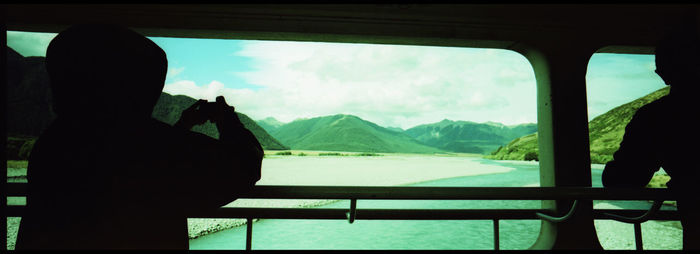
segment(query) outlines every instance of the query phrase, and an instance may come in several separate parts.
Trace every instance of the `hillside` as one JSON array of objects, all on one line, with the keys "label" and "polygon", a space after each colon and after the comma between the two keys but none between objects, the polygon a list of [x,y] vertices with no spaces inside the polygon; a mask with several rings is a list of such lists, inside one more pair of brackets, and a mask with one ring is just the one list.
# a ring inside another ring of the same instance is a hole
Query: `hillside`
[{"label": "hillside", "polygon": [[[636,111],[641,107],[668,94],[670,87],[665,87],[633,101],[617,107],[595,118],[589,122],[589,135],[591,154],[591,162],[603,164],[611,160],[613,154],[618,148],[624,134],[625,127],[629,122]],[[533,159],[537,157],[538,153],[536,136],[530,135],[515,140],[504,147],[500,148],[487,158],[503,160],[525,160],[528,153],[528,159]]]},{"label": "hillside", "polygon": [[438,149],[420,144],[409,136],[392,130],[387,129],[355,116],[339,114],[338,115],[318,117],[309,119],[296,120],[282,126],[271,134],[285,144],[289,145],[291,149],[308,150],[345,151],[370,152],[422,153],[429,153],[442,152]]},{"label": "hillside", "polygon": [[267,118],[260,120],[256,121],[256,123],[266,131],[269,133],[271,133],[278,129],[280,127],[286,123],[281,122],[276,119],[272,117],[267,117]]},{"label": "hillside", "polygon": [[436,123],[420,125],[409,129],[403,132],[426,145],[442,149],[447,151],[469,153],[488,153],[495,150],[500,146],[506,145],[510,141],[518,137],[536,132],[537,128],[537,124],[525,124],[508,126],[498,123],[489,122],[485,123],[478,123],[467,121],[453,121],[446,119]]},{"label": "hillside", "polygon": [[615,108],[595,118],[589,122],[589,135],[591,151],[591,160],[595,163],[605,163],[612,160],[612,155],[618,148],[624,134],[625,128],[633,116],[637,109],[668,94],[670,87],[667,86],[641,98]]},{"label": "hillside", "polygon": [[[55,117],[52,108],[51,95],[48,76],[44,63],[44,57],[24,57],[12,49],[7,47],[7,132],[8,136],[7,153],[8,159],[25,159],[32,147],[36,138],[48,127]],[[195,100],[185,96],[173,96],[163,93],[154,110],[154,118],[171,124],[175,122],[182,110],[192,104]],[[265,149],[288,149],[268,134],[251,119],[243,114],[239,113],[239,117],[245,126],[252,131]],[[213,124],[202,126],[194,129],[213,137],[218,137],[218,132]]]},{"label": "hillside", "polygon": [[[163,92],[160,97],[153,111],[153,118],[172,125],[178,120],[182,111],[196,102],[194,98],[182,95],[173,96]],[[243,113],[237,112],[239,118],[243,125],[254,134],[265,150],[285,150],[289,148],[281,143],[270,135],[252,119]],[[193,127],[193,131],[201,133],[218,139],[219,134],[214,123],[206,122],[205,124]]]}]

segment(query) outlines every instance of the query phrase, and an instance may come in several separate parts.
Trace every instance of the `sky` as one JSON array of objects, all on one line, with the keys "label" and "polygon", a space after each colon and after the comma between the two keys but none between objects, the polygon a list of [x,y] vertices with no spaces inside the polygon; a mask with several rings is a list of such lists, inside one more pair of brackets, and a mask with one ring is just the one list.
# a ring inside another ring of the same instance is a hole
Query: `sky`
[{"label": "sky", "polygon": [[[536,122],[536,83],[533,69],[525,57],[513,51],[498,49],[306,42],[204,39],[149,37],[166,52],[169,66],[164,91],[174,95],[180,94],[213,101],[216,96],[223,95],[228,103],[255,120],[272,117],[285,123],[297,119],[339,114],[351,114],[386,127],[399,127],[405,129],[418,125],[437,122],[444,119],[480,122],[497,122],[509,125]],[[590,59],[586,76],[589,120],[613,108],[664,87],[662,80],[654,73],[654,55],[640,55],[596,53]],[[56,34],[8,31],[8,46],[25,56],[45,56],[47,45]]]}]

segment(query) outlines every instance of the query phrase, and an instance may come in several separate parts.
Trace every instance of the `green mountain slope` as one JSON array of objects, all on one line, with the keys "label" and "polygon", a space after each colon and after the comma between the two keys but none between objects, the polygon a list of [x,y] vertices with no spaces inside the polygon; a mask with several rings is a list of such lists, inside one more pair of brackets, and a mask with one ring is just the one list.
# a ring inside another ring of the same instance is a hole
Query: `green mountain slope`
[{"label": "green mountain slope", "polygon": [[614,152],[618,150],[619,144],[622,140],[626,126],[639,108],[668,94],[671,88],[667,86],[641,98],[615,108],[595,118],[589,122],[589,134],[591,154],[591,159],[593,163],[605,163],[611,160]]},{"label": "green mountain slope", "polygon": [[[634,114],[639,108],[668,94],[670,87],[665,87],[633,101],[617,107],[595,118],[589,122],[589,135],[591,154],[591,162],[604,164],[611,160],[613,154],[618,148],[624,134],[625,127],[629,122]],[[500,148],[486,158],[505,160],[517,160],[532,159],[536,158],[538,154],[537,145],[537,138],[533,135],[529,135],[515,140],[504,147]]]},{"label": "green mountain slope", "polygon": [[282,126],[271,134],[284,143],[289,145],[292,149],[310,150],[373,152],[427,153],[442,152],[438,149],[420,144],[409,136],[392,130],[387,129],[355,116],[339,114],[331,116],[318,117],[309,119],[297,120]]},{"label": "green mountain slope", "polygon": [[267,117],[267,118],[260,120],[256,121],[256,123],[266,131],[269,133],[271,133],[278,129],[280,127],[284,125],[286,123],[281,122],[276,119],[272,117]]},{"label": "green mountain slope", "polygon": [[[182,95],[173,96],[163,92],[160,97],[154,109],[152,116],[156,119],[172,125],[178,120],[182,111],[196,102],[196,100],[190,97]],[[265,150],[285,150],[289,148],[276,139],[271,136],[253,120],[243,113],[237,112],[239,118],[243,125],[254,134]],[[201,133],[218,139],[219,133],[214,124],[210,122],[206,122],[205,124],[193,127],[193,131]]]},{"label": "green mountain slope", "polygon": [[467,121],[453,121],[446,119],[436,123],[420,125],[409,129],[404,132],[408,135],[427,145],[448,151],[470,153],[487,153],[496,149],[500,146],[505,145],[514,138],[533,133],[537,131],[537,124],[523,124],[511,126],[491,122],[485,123],[478,123]]},{"label": "green mountain slope", "polygon": [[[7,47],[7,132],[8,136],[7,153],[8,159],[15,160],[26,159],[36,139],[49,125],[55,117],[52,108],[51,95],[48,76],[44,63],[44,57],[24,57],[12,49]],[[194,99],[184,96],[173,96],[163,93],[154,110],[154,118],[171,124],[175,122],[183,109],[194,103]],[[288,149],[269,135],[251,119],[240,113],[239,117],[243,123],[258,139],[265,149]],[[214,125],[209,124],[201,127],[196,127],[195,130],[217,138],[218,132]]]}]

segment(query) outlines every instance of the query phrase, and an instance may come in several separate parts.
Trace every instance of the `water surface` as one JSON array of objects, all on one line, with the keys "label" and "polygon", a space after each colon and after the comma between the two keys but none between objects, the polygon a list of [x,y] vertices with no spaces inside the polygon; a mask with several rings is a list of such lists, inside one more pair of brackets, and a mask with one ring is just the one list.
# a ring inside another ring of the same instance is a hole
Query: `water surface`
[{"label": "water surface", "polygon": [[[295,220],[268,219],[256,221],[253,225],[253,249],[462,249],[489,250],[493,249],[493,222],[488,220],[357,220],[352,225],[344,220]],[[476,187],[506,187],[539,186],[539,164],[532,162],[493,161],[477,158],[461,158],[470,161],[469,166],[480,165],[489,169],[496,167],[509,170],[497,170],[496,173],[447,178],[414,183],[407,186]],[[537,209],[541,207],[541,201],[527,200],[358,200],[357,209],[370,208],[464,209]],[[540,220],[505,220],[500,222],[500,249],[526,249],[532,245],[538,236],[540,228]],[[246,227],[237,227],[190,240],[190,249],[245,249]],[[679,229],[656,222],[643,223],[643,232],[646,248],[657,249],[680,249]],[[633,233],[629,231],[632,225],[608,221],[596,221],[596,227],[603,231],[598,233],[602,243],[606,249],[634,249]],[[650,204],[640,201],[608,202],[604,201],[597,201],[595,206],[647,209]],[[398,169],[402,166],[400,158],[372,158],[374,165],[382,165],[385,161]],[[593,186],[602,186],[600,180],[600,166],[593,166],[592,175]],[[350,208],[348,199],[322,206],[320,208]],[[440,168],[440,157],[431,157],[430,166]],[[444,157],[447,164],[454,163],[455,158]],[[403,161],[415,164],[413,159]],[[348,169],[336,163],[336,167]],[[621,231],[625,235],[615,236]],[[279,160],[277,165],[285,165]]]}]

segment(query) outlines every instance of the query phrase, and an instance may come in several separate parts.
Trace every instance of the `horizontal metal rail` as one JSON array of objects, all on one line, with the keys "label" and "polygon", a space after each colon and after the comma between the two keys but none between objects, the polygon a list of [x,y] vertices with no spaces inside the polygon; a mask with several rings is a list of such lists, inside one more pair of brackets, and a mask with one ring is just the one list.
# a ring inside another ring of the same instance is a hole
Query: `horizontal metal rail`
[{"label": "horizontal metal rail", "polygon": [[[593,219],[604,219],[634,222],[636,249],[642,251],[640,220],[679,220],[679,215],[677,211],[658,210],[662,200],[675,200],[673,193],[668,189],[623,189],[580,187],[366,187],[332,186],[256,186],[251,192],[241,194],[238,198],[279,199],[320,199],[343,200],[347,199],[351,201],[350,209],[306,208],[260,208],[224,207],[212,211],[189,214],[188,218],[241,218],[247,220],[246,233],[246,250],[252,249],[252,219],[347,219],[350,224],[356,220],[492,220],[494,227],[494,249],[498,251],[500,243],[499,220],[533,220],[544,219],[556,222],[563,221],[574,215],[579,200],[656,200],[651,210],[593,209]],[[428,200],[575,200],[567,215],[556,217],[546,214],[550,210],[542,209],[357,209],[356,205],[358,199]],[[27,183],[7,183],[7,196],[25,196],[27,192]],[[9,217],[21,217],[25,206],[8,206],[5,213]]]},{"label": "horizontal metal rail", "polygon": [[655,188],[635,189],[613,188],[571,187],[400,187],[373,187],[327,186],[257,186],[250,192],[241,194],[240,198],[267,198],[290,199],[415,199],[440,200],[576,200],[674,200],[672,192],[668,189]]},{"label": "horizontal metal rail", "polygon": [[[639,189],[617,188],[583,187],[405,187],[401,186],[393,187],[367,187],[345,186],[280,186],[264,185],[255,187],[252,191],[240,194],[238,198],[283,199],[382,199],[405,200],[676,200],[671,190],[663,188],[647,188]],[[27,189],[26,183],[7,183],[7,196],[25,196]]]},{"label": "horizontal metal rail", "polygon": [[[548,212],[544,209],[356,209],[355,220],[490,220],[494,219],[505,220],[540,220],[536,213]],[[347,209],[337,208],[242,208],[224,207],[213,211],[187,215],[191,218],[246,218],[269,219],[318,219],[347,220]],[[627,216],[637,216],[648,211],[646,210],[593,209],[593,219],[600,219],[615,220],[611,213]],[[651,220],[678,220],[679,216],[676,210],[660,210],[650,217]],[[20,217],[23,213],[25,206],[8,206],[6,212],[7,217]]]}]

